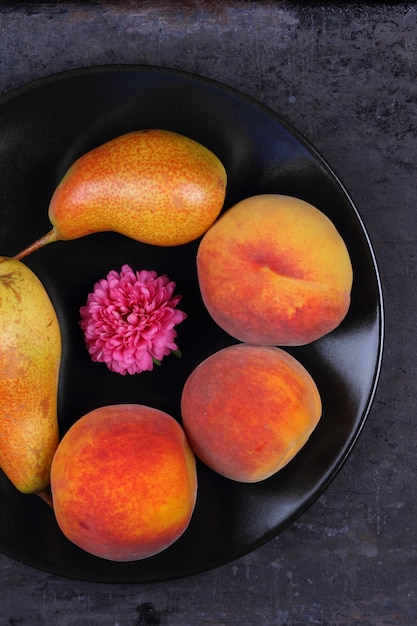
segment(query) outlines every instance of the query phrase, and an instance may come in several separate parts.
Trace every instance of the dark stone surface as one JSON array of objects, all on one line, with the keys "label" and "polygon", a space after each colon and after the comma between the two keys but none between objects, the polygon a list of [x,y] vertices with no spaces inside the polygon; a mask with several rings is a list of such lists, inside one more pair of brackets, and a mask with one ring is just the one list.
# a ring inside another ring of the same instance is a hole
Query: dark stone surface
[{"label": "dark stone surface", "polygon": [[129,63],[150,64],[187,70],[225,82],[271,106],[308,137],[336,170],[355,201],[371,237],[380,268],[385,298],[386,324],[385,353],[379,387],[368,422],[349,459],[323,496],[290,528],[254,552],[216,570],[181,580],[157,584],[124,586],[71,581],[43,573],[0,554],[0,624],[76,626],[136,626],[273,625],[372,626],[417,624],[416,572],[417,568],[417,534],[415,497],[417,478],[415,443],[417,439],[415,350],[417,309],[416,272],[417,40],[417,9],[413,3],[342,3],[162,1],[0,3],[0,89],[2,93],[33,79],[71,68],[100,64]]}]

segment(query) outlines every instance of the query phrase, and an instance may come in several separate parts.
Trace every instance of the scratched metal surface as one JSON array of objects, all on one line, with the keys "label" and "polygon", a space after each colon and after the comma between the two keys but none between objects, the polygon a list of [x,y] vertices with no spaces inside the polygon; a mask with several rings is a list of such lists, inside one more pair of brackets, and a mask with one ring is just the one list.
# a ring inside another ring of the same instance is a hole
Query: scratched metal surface
[{"label": "scratched metal surface", "polygon": [[224,82],[260,100],[279,112],[312,141],[341,177],[359,209],[372,240],[380,268],[385,297],[386,327],[385,356],[378,391],[368,422],[350,458],[324,495],[289,529],[259,549],[230,564],[194,577],[165,583],[126,586],[77,582],[50,575],[0,555],[0,625],[127,626],[281,625],[368,626],[417,624],[416,573],[417,569],[416,472],[415,443],[417,439],[415,350],[417,295],[415,287],[417,221],[415,217],[416,201],[417,112],[416,87],[417,57],[417,8],[411,3],[346,3],[161,1],[151,2],[0,2],[0,89],[3,93],[30,80],[75,67],[113,63],[151,64],[187,70]]}]

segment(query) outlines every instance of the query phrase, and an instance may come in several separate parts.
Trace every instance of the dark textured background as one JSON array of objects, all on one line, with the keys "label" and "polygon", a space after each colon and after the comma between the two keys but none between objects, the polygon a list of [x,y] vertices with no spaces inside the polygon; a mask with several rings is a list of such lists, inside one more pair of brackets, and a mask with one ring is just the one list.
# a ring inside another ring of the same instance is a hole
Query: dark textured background
[{"label": "dark textured background", "polygon": [[392,625],[416,626],[417,620],[416,580],[417,576],[416,461],[417,422],[416,415],[416,263],[417,7],[412,3],[331,3],[215,1],[119,1],[107,2],[0,2],[0,92],[5,92],[28,81],[70,68],[99,64],[130,63],[149,64],[187,70],[222,81],[254,97],[276,110],[307,136],[336,170],[356,203],[370,235],[379,264],[385,299],[386,327],[385,353],[378,391],[366,426],[348,461],[322,497],[290,528],[256,551],[232,563],[198,576],[166,583],[127,586],[79,582],[48,575],[0,554],[0,625],[101,626],[215,626]]}]

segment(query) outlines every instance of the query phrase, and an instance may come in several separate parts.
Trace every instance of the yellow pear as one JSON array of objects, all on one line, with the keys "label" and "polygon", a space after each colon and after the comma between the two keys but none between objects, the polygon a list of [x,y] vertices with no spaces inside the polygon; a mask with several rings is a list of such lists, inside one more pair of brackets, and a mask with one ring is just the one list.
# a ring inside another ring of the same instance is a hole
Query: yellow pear
[{"label": "yellow pear", "polygon": [[216,155],[200,143],[175,132],[157,129],[148,129],[131,132],[117,137],[81,156],[68,170],[56,188],[50,202],[48,215],[53,228],[45,235],[15,256],[19,260],[46,244],[59,240],[71,240],[96,232],[113,231],[147,244],[162,246],[176,246],[191,242],[201,236],[216,220],[224,204],[227,179],[225,168]]},{"label": "yellow pear", "polygon": [[48,294],[40,280],[29,268],[19,261],[0,256],[0,467],[18,490],[24,493],[37,493],[49,486],[51,463],[58,444],[59,436],[57,414],[58,381],[61,357],[61,333],[56,313]]}]

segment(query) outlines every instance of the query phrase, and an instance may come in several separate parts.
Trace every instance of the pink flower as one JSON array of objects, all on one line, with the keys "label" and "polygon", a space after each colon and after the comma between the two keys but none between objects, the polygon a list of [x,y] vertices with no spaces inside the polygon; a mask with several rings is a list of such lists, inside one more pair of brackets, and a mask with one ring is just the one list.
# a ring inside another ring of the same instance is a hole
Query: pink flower
[{"label": "pink flower", "polygon": [[126,263],[121,269],[120,273],[114,270],[110,271],[106,278],[99,281],[94,285],[94,291],[88,294],[87,304],[80,308],[81,319],[80,324],[85,336],[86,345],[93,361],[105,363],[110,370],[122,374],[133,374],[152,369],[155,362],[159,364],[163,357],[178,350],[175,340],[177,334],[174,327],[186,318],[186,314],[175,308],[182,297],[173,295],[176,284],[165,275],[159,277],[155,271],[134,271]]}]

